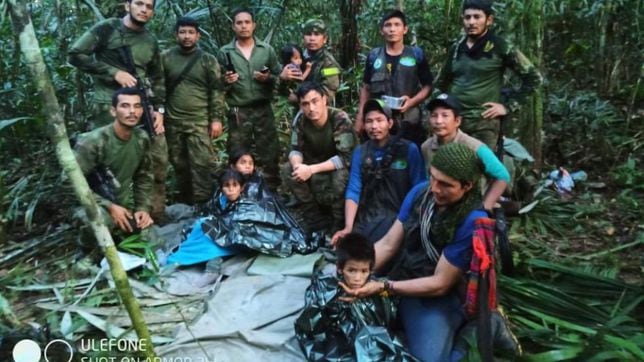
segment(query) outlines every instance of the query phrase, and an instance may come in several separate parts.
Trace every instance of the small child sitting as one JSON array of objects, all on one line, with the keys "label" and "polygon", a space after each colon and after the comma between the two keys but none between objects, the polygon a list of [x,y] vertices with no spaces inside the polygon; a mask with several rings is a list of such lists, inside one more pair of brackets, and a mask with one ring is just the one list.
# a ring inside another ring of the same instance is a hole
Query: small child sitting
[{"label": "small child sitting", "polygon": [[315,271],[310,285],[305,294],[305,308],[295,323],[295,332],[301,348],[308,360],[339,360],[346,361],[355,360],[359,357],[363,360],[396,361],[415,361],[415,358],[406,351],[399,340],[391,331],[396,315],[395,300],[385,295],[357,299],[350,302],[344,300],[347,298],[339,284],[341,282],[352,288],[362,287],[370,279],[375,259],[375,251],[373,246],[363,235],[356,233],[350,233],[340,239],[336,247],[336,265],[328,264]]},{"label": "small child sitting", "polygon": [[236,254],[237,250],[229,243],[224,243],[221,239],[218,243],[212,236],[212,233],[207,232],[212,229],[203,224],[215,222],[221,232],[220,234],[224,240],[227,233],[225,221],[230,219],[240,199],[244,183],[242,176],[240,173],[232,169],[228,169],[223,172],[219,178],[220,188],[213,198],[208,204],[209,211],[212,216],[197,219],[193,225],[184,242],[180,245],[178,250],[169,255],[167,261],[168,264],[190,265],[200,263],[220,257],[229,255]]},{"label": "small child sitting", "polygon": [[264,179],[261,175],[255,168],[255,159],[251,152],[243,147],[234,147],[229,154],[229,166],[230,168],[239,172],[244,180],[244,187],[242,191],[242,196],[249,199],[258,200],[270,197],[273,197],[265,183]]},{"label": "small child sitting", "polygon": [[237,170],[229,169],[224,171],[220,178],[219,207],[222,213],[231,209],[234,204],[240,199],[245,183],[242,175]]}]

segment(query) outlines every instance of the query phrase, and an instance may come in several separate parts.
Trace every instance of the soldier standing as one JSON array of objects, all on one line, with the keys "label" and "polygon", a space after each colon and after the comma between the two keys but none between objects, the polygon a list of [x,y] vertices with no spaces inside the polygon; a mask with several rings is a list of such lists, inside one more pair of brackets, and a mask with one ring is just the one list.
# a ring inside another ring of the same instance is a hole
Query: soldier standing
[{"label": "soldier standing", "polygon": [[[154,177],[154,187],[151,214],[156,219],[163,219],[165,203],[165,182],[167,171],[168,156],[163,123],[165,89],[157,39],[144,27],[154,14],[154,0],[128,0],[125,4],[126,14],[122,19],[116,18],[107,19],[96,24],[81,36],[72,46],[69,52],[69,63],[92,76],[94,80],[95,93],[93,118],[91,123],[94,128],[108,124],[114,119],[110,117],[110,101],[112,93],[120,88],[137,86],[137,75],[146,83],[151,83],[151,100],[153,108],[154,130],[150,150],[152,157]],[[131,52],[133,62],[138,74],[130,74],[127,70],[126,61],[123,54],[124,50]]]},{"label": "soldier standing", "polygon": [[[462,15],[465,36],[450,47],[447,58],[436,83],[440,90],[456,97],[460,101],[462,121],[461,130],[480,140],[492,149],[496,149],[496,144],[500,130],[500,117],[519,108],[519,104],[527,98],[541,82],[541,76],[527,57],[505,39],[495,35],[491,28],[494,19],[491,2],[486,0],[465,0]],[[521,79],[521,85],[518,91],[514,92],[505,103],[501,103],[501,89],[503,85],[503,77],[506,69],[510,69]]]},{"label": "soldier standing", "polygon": [[[328,39],[326,24],[322,20],[316,19],[310,19],[303,25],[303,41],[304,45],[303,60],[303,65],[307,62],[311,64],[311,70],[303,80],[320,84],[323,86],[331,105],[335,105],[335,95],[340,85],[341,67],[326,46]],[[282,78],[287,79],[296,79],[301,73],[285,67],[282,73]]]},{"label": "soldier standing", "polygon": [[360,103],[355,126],[357,133],[362,131],[364,122],[362,110],[368,99],[386,96],[402,98],[402,103],[398,109],[393,108],[394,116],[400,127],[400,136],[415,143],[419,147],[426,138],[426,132],[422,125],[422,114],[420,104],[430,95],[433,78],[426,58],[422,49],[414,46],[405,46],[404,37],[408,30],[405,14],[399,10],[393,10],[384,15],[380,24],[380,31],[385,41],[385,46],[372,49],[367,58],[362,87],[360,91]]},{"label": "soldier standing", "polygon": [[215,56],[207,53],[197,46],[200,36],[199,23],[194,19],[185,16],[176,22],[176,46],[163,52],[161,56],[165,74],[166,94],[166,135],[168,143],[169,157],[175,171],[179,195],[178,201],[189,204],[206,202],[213,194],[213,180],[211,176],[214,157],[211,138],[219,137],[223,132],[223,118],[225,106],[222,89],[219,64]]},{"label": "soldier standing", "polygon": [[235,33],[235,39],[230,43],[221,47],[219,55],[219,61],[226,69],[223,80],[226,84],[226,101],[229,107],[228,118],[229,135],[228,140],[228,151],[237,146],[243,146],[255,153],[258,165],[262,170],[266,181],[270,189],[275,192],[280,183],[279,174],[279,149],[274,115],[271,106],[275,85],[281,70],[277,55],[270,45],[255,38],[254,33],[256,26],[252,12],[248,9],[242,8],[234,11],[231,17],[233,21],[232,29]]}]

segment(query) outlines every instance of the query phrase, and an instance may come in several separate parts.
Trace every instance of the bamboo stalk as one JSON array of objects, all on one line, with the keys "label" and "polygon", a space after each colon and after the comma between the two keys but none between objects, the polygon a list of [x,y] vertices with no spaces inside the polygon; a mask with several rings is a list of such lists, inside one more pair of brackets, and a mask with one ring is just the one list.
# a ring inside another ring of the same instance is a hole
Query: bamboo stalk
[{"label": "bamboo stalk", "polygon": [[151,342],[151,337],[138,303],[129,285],[128,279],[119,259],[112,237],[100,216],[100,210],[93,197],[86,180],[75,158],[69,143],[64,121],[51,79],[48,73],[32,23],[24,1],[16,0],[8,0],[9,8],[14,29],[19,36],[20,50],[24,58],[36,88],[40,90],[45,115],[49,115],[49,135],[56,148],[56,155],[61,166],[72,183],[74,190],[90,221],[90,225],[107,259],[117,290],[122,302],[127,310],[138,337],[147,348],[143,352],[149,360],[156,358]]}]

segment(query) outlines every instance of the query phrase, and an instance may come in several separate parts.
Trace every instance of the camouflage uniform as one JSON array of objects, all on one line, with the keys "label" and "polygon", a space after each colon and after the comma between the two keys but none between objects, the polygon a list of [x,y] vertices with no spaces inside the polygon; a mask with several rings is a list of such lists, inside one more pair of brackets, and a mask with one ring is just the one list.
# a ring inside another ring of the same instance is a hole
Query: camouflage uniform
[{"label": "camouflage uniform", "polygon": [[[274,88],[281,70],[276,53],[269,44],[255,39],[255,45],[251,57],[248,61],[237,48],[234,40],[230,43],[221,47],[219,54],[219,63],[223,65],[227,62],[225,55],[229,54],[235,70],[239,75],[238,81],[225,87],[226,101],[229,108],[227,116],[228,120],[228,149],[241,145],[251,150],[256,157],[257,164],[262,170],[267,183],[274,192],[279,185],[279,147],[274,115],[271,105]],[[270,70],[270,82],[259,82],[254,79],[253,72],[261,70],[264,66]]]},{"label": "camouflage uniform", "polygon": [[[199,49],[186,53],[176,46],[162,53],[163,66],[166,77],[166,87],[168,91],[166,105],[166,135],[168,142],[170,160],[175,171],[179,196],[178,201],[189,204],[205,202],[212,196],[214,181],[212,176],[214,159],[214,152],[209,132],[209,123],[215,121],[223,122],[225,105],[223,96],[219,64],[215,57]],[[176,81],[191,61],[197,61],[177,85]]]},{"label": "camouflage uniform", "polygon": [[[304,61],[312,62],[312,66],[311,71],[305,81],[310,81],[321,84],[327,93],[330,105],[335,104],[335,96],[340,84],[340,76],[342,71],[341,67],[326,46],[313,53],[306,48],[302,55]],[[305,33],[315,32],[326,35],[327,31],[325,23],[321,20],[317,19],[311,19],[304,24],[303,31]]]},{"label": "camouflage uniform", "polygon": [[437,88],[456,97],[461,105],[463,120],[461,127],[463,131],[480,140],[491,148],[495,150],[499,132],[499,119],[485,119],[480,115],[487,109],[482,105],[487,102],[496,102],[501,103],[501,91],[505,70],[509,68],[517,74],[521,80],[521,88],[512,94],[504,104],[507,110],[511,112],[518,110],[519,106],[541,82],[541,76],[533,64],[515,47],[506,40],[495,35],[490,30],[469,49],[466,43],[467,38],[465,37],[456,42],[449,51],[447,59],[436,82]]},{"label": "camouflage uniform", "polygon": [[316,127],[301,112],[294,121],[291,142],[291,155],[295,154],[302,155],[303,163],[309,165],[331,160],[336,166],[335,171],[314,174],[307,182],[301,183],[293,180],[291,175],[293,171],[290,163],[286,164],[282,171],[283,182],[293,193],[300,203],[309,231],[322,229],[330,225],[335,230],[341,229],[344,224],[344,194],[348,178],[352,152],[356,144],[356,138],[351,121],[346,113],[338,109],[328,107],[328,122],[320,129]]},{"label": "camouflage uniform", "polygon": [[[109,113],[112,93],[121,86],[113,79],[117,71],[126,71],[123,59],[118,49],[124,46],[129,46],[139,76],[147,83],[151,82],[151,101],[157,110],[164,104],[165,90],[158,41],[145,27],[142,31],[134,31],[123,25],[122,19],[112,18],[97,23],[80,37],[72,46],[69,52],[69,63],[81,70],[90,74],[94,79],[95,94],[94,101],[94,108],[95,114],[92,128],[109,124],[114,120]],[[152,154],[154,186],[151,215],[157,218],[162,217],[165,204],[165,183],[168,161],[166,140],[164,135],[158,135],[152,138],[150,150]]]},{"label": "camouflage uniform", "polygon": [[[94,193],[94,197],[101,208],[104,222],[110,229],[114,229],[114,224],[106,209],[114,203],[133,211],[150,211],[153,184],[151,156],[149,151],[150,145],[150,139],[144,131],[138,128],[133,130],[132,136],[129,140],[125,141],[117,137],[114,131],[114,126],[110,124],[81,135],[75,147],[74,152],[77,161],[84,175],[90,174],[98,167],[106,167],[112,172],[119,186],[115,191],[115,200],[111,201],[98,194]],[[80,231],[83,236],[93,235],[87,224],[87,217],[83,210],[76,212],[75,217],[84,221]],[[90,238],[86,237],[82,239],[88,240]]]}]

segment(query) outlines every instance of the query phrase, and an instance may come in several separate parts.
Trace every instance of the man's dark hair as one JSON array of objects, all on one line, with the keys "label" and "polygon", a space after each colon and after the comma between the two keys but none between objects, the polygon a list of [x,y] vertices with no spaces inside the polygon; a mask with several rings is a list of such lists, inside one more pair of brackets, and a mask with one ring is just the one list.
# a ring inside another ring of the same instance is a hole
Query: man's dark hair
[{"label": "man's dark hair", "polygon": [[366,237],[359,233],[349,233],[338,241],[336,248],[336,257],[337,259],[336,264],[339,269],[343,268],[348,260],[367,261],[370,263],[370,268],[373,269],[375,262],[375,249],[373,245]]},{"label": "man's dark hair", "polygon": [[231,18],[233,23],[234,24],[236,16],[241,13],[247,13],[250,15],[252,23],[253,22],[255,22],[254,15],[252,11],[248,8],[244,7],[239,7],[241,8],[235,8],[231,14]]},{"label": "man's dark hair", "polygon": [[[153,0],[152,3],[153,8],[156,4],[156,0]],[[127,0],[128,3],[130,3],[134,0]]]},{"label": "man's dark hair", "polygon": [[298,87],[296,91],[296,95],[298,99],[298,101],[302,99],[304,97],[311,91],[315,91],[321,95],[322,96],[326,96],[327,94],[324,88],[320,83],[314,82],[304,82]]},{"label": "man's dark hair", "polygon": [[486,16],[490,16],[494,13],[491,2],[487,0],[465,0],[463,3],[462,13],[466,12],[464,11],[469,9],[480,10],[484,12]]},{"label": "man's dark hair", "polygon": [[112,95],[112,106],[115,107],[118,105],[118,99],[120,95],[136,95],[140,97],[140,93],[138,89],[134,88],[119,88],[119,89],[115,91]]},{"label": "man's dark hair", "polygon": [[175,32],[178,32],[180,27],[193,27],[198,32],[200,32],[199,24],[197,20],[195,18],[189,17],[185,16],[187,17],[182,17],[177,20],[175,27]]},{"label": "man's dark hair", "polygon": [[400,10],[396,9],[392,10],[390,10],[386,13],[384,15],[381,19],[380,24],[380,28],[384,27],[384,23],[388,20],[392,18],[398,18],[402,20],[403,25],[407,26],[407,22],[405,14]]}]

